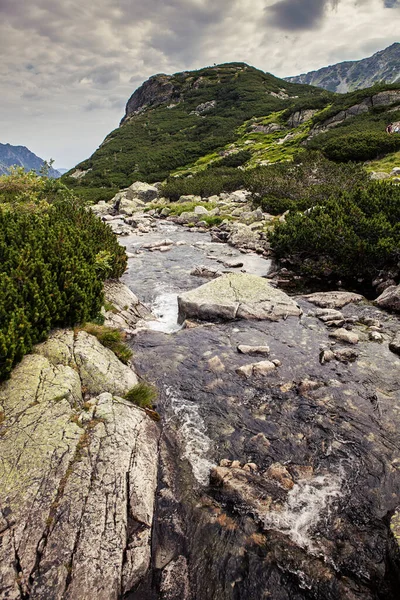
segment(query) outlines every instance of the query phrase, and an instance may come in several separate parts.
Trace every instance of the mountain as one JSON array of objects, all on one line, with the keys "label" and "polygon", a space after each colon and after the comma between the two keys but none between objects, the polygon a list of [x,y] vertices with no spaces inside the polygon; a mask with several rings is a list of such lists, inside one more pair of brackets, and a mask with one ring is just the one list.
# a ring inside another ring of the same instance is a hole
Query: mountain
[{"label": "mountain", "polygon": [[359,89],[370,87],[376,83],[383,82],[394,83],[400,81],[400,43],[395,43],[387,48],[374,54],[373,56],[357,61],[347,61],[296,76],[284,78],[287,82],[313,85],[334,92],[343,93]]},{"label": "mountain", "polygon": [[[0,174],[7,174],[11,166],[21,166],[27,171],[32,170],[39,174],[44,162],[44,160],[40,158],[24,146],[13,146],[9,144],[0,144]],[[49,171],[49,176],[53,178],[57,178],[61,176],[61,173],[51,167]]]},{"label": "mountain", "polygon": [[231,167],[245,169],[268,164],[293,160],[294,156],[308,148],[321,151],[327,158],[339,162],[375,160],[381,156],[400,151],[400,135],[388,135],[385,130],[390,121],[400,122],[400,84],[384,84],[346,94],[335,94],[317,87],[287,82],[242,63],[230,63],[196,71],[167,75],[155,75],[138,88],[127,102],[125,114],[119,127],[110,133],[90,158],[82,162],[63,176],[63,181],[88,201],[108,200],[121,188],[127,187],[136,181],[155,182],[171,177],[193,175],[208,169]]}]

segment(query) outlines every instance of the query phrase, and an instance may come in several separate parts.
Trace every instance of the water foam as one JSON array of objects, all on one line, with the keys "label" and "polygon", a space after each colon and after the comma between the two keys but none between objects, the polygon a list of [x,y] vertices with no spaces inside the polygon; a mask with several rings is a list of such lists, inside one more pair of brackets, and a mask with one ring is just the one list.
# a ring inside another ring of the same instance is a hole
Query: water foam
[{"label": "water foam", "polygon": [[286,504],[282,511],[270,512],[262,518],[263,523],[265,528],[277,530],[289,536],[295,544],[312,552],[316,550],[315,541],[312,537],[316,527],[321,518],[328,515],[333,501],[342,496],[342,477],[330,474],[317,476],[310,480],[299,480],[288,494]]},{"label": "water foam", "polygon": [[197,481],[202,485],[207,485],[209,481],[209,476],[210,470],[214,465],[207,457],[212,443],[211,439],[206,435],[206,426],[199,412],[198,406],[192,402],[186,399],[178,392],[170,388],[166,388],[166,394],[168,401],[167,413],[170,409],[170,414],[165,421],[172,424],[177,430],[177,437],[182,449],[182,458],[188,460],[191,466],[194,475]]}]

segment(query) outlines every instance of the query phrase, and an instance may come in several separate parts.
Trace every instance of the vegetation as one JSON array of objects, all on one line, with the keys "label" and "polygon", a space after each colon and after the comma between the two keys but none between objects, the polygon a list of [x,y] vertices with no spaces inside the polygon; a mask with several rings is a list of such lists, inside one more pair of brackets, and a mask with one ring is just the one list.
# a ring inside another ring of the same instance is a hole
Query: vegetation
[{"label": "vegetation", "polygon": [[[177,102],[170,105],[164,104],[148,109],[125,120],[121,127],[110,133],[98,150],[87,160],[76,167],[88,172],[83,178],[75,179],[66,174],[62,178],[70,187],[83,194],[90,188],[94,194],[97,187],[104,194],[104,190],[126,187],[136,180],[152,182],[163,180],[172,172],[235,141],[238,137],[237,128],[250,119],[260,117],[287,108],[292,102],[290,96],[310,95],[310,87],[286,82],[241,63],[233,63],[182,74],[177,74],[171,80]],[[214,100],[216,105],[203,116],[196,113],[196,106]],[[313,94],[326,96],[327,92],[315,88]],[[286,96],[278,97],[284,89]],[[229,159],[226,166],[234,159]]]},{"label": "vegetation", "polygon": [[153,386],[145,382],[141,382],[132,388],[124,395],[124,399],[125,399],[142,408],[146,408],[151,409],[155,400],[156,400],[158,394],[157,389]]},{"label": "vegetation", "polygon": [[292,257],[299,270],[306,275],[321,276],[361,283],[370,284],[380,269],[396,265],[400,257],[400,188],[389,183],[371,182],[366,186],[332,195],[305,213],[297,211],[289,213],[284,223],[278,225],[271,236],[271,244],[278,258]]},{"label": "vegetation", "polygon": [[124,333],[116,329],[101,325],[91,323],[87,323],[78,328],[84,331],[91,335],[95,336],[103,346],[112,350],[117,357],[125,364],[127,364],[133,355],[132,351],[125,342],[126,337]]},{"label": "vegetation", "polygon": [[103,280],[108,277],[119,277],[126,269],[126,255],[109,228],[80,204],[64,186],[55,180],[48,180],[20,170],[14,170],[10,175],[0,177],[0,378],[7,377],[15,363],[37,343],[45,339],[51,328],[61,326],[72,326],[95,318],[100,312],[103,300]]}]

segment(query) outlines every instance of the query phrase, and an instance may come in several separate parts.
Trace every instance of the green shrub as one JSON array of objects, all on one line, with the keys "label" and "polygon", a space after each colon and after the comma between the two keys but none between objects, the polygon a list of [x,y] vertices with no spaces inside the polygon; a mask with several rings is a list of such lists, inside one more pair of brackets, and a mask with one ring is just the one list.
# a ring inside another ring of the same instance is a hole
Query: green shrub
[{"label": "green shrub", "polygon": [[[31,350],[33,345],[45,339],[51,328],[74,325],[94,319],[99,315],[103,300],[103,281],[105,276],[118,277],[125,271],[127,261],[125,250],[119,246],[116,238],[109,228],[71,196],[62,185],[47,182],[35,176],[23,174],[15,176],[13,197],[10,191],[10,178],[0,178],[0,189],[7,189],[7,199],[0,202],[0,378],[7,377],[15,363]],[[48,186],[50,192],[49,204],[43,195]]]},{"label": "green shrub", "polygon": [[400,255],[400,189],[388,183],[370,182],[367,187],[345,192],[326,198],[321,204],[314,206],[306,215],[302,212],[290,212],[285,223],[278,224],[269,240],[278,258],[293,257],[300,271],[307,275],[324,276],[327,272],[335,279],[351,281],[355,287],[364,279],[364,284],[370,284],[380,269],[397,265]]},{"label": "green shrub", "polygon": [[126,337],[124,333],[119,330],[102,325],[98,325],[93,323],[87,323],[77,329],[87,332],[87,333],[96,337],[102,345],[112,350],[117,357],[126,365],[132,357],[133,353],[131,349],[126,345],[125,341]]},{"label": "green shrub", "polygon": [[157,389],[153,386],[145,382],[141,382],[132,388],[124,395],[124,399],[125,399],[142,408],[147,408],[151,409],[155,400],[156,400],[158,394]]}]

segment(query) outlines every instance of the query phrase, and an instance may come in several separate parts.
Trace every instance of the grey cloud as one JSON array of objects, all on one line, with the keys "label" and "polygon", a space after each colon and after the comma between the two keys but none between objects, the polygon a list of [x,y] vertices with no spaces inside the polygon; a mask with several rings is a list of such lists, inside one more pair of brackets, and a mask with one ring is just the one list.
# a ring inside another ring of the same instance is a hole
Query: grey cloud
[{"label": "grey cloud", "polygon": [[400,1],[398,0],[384,0],[384,4],[385,8],[393,8],[400,7]]},{"label": "grey cloud", "polygon": [[284,30],[293,31],[311,30],[317,28],[321,23],[329,5],[336,5],[338,0],[281,0],[271,6],[266,8],[267,17],[270,24]]}]

